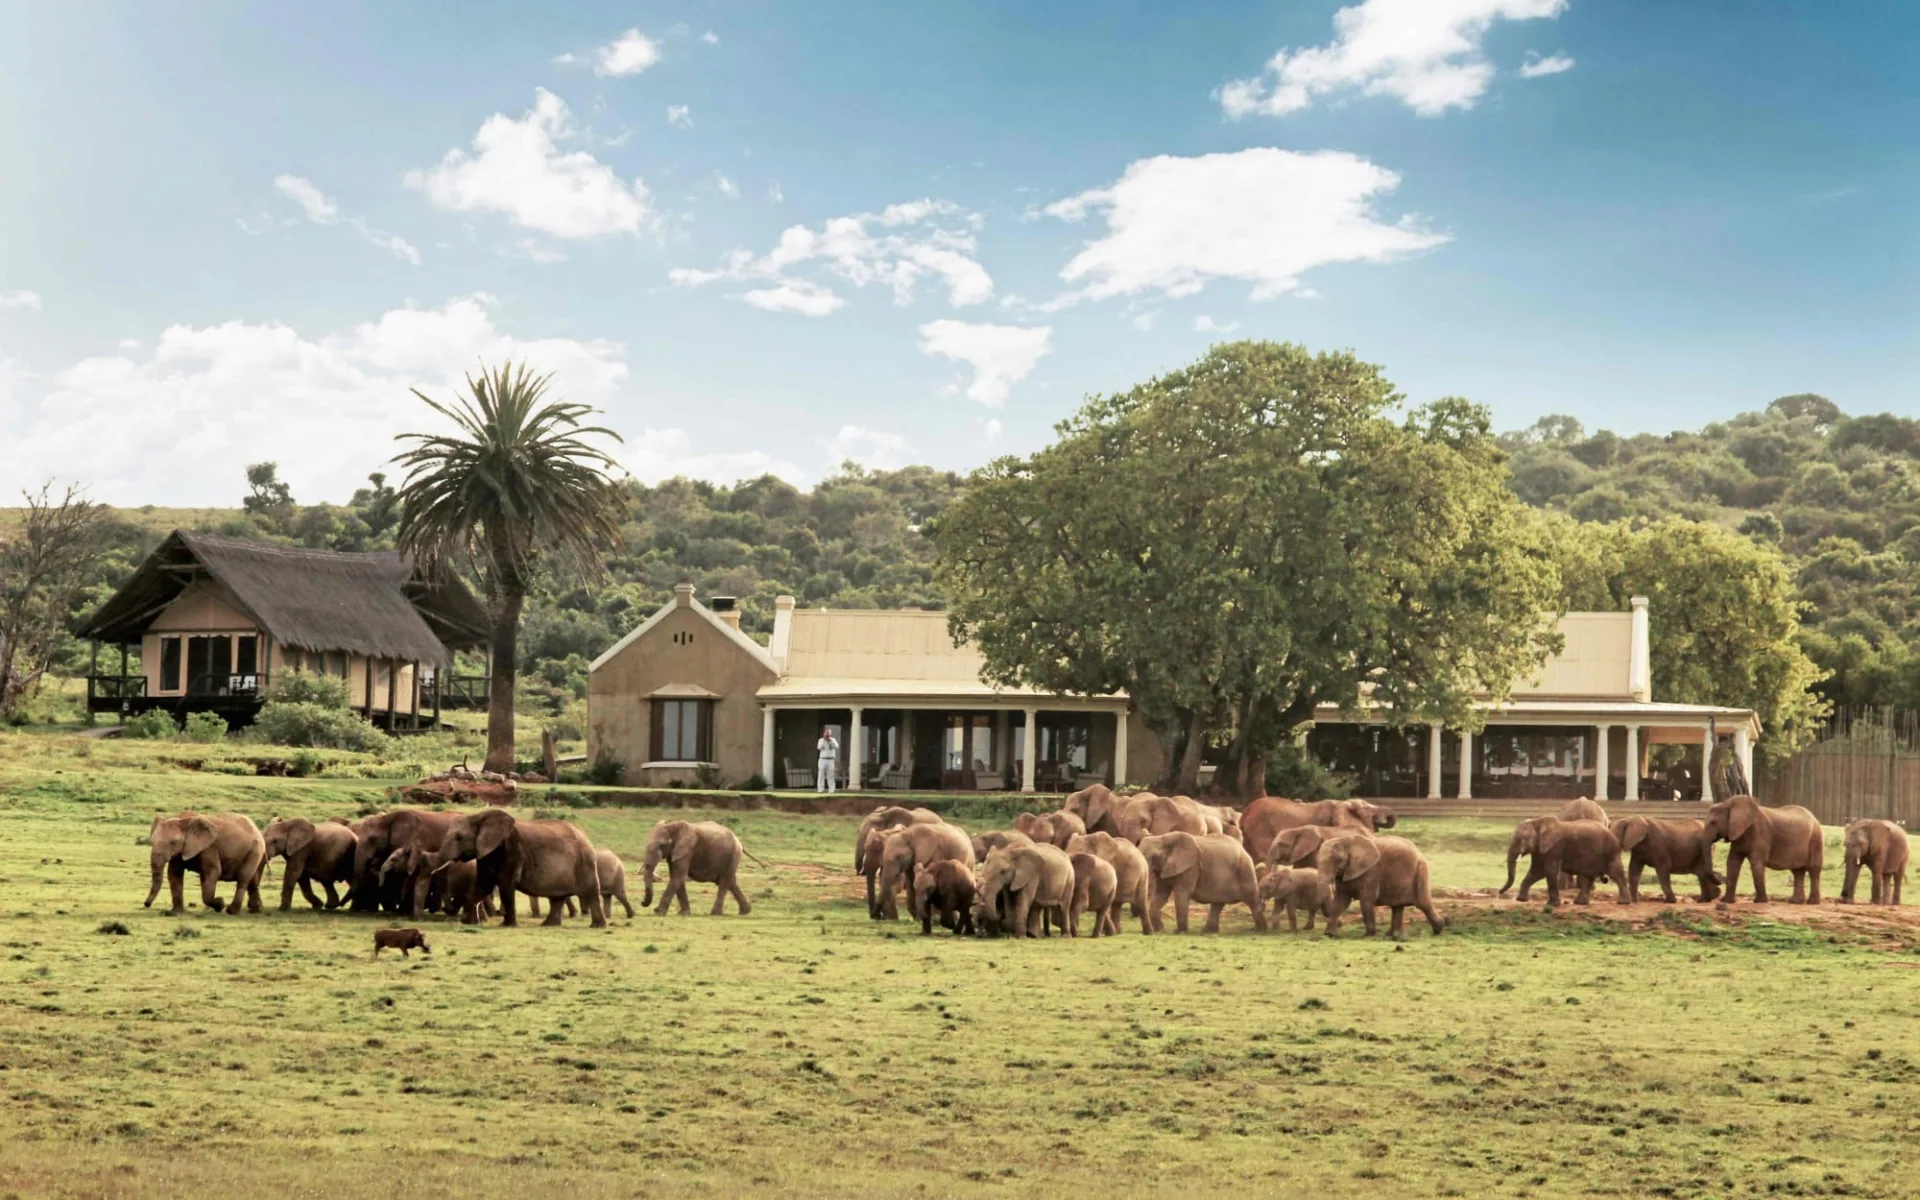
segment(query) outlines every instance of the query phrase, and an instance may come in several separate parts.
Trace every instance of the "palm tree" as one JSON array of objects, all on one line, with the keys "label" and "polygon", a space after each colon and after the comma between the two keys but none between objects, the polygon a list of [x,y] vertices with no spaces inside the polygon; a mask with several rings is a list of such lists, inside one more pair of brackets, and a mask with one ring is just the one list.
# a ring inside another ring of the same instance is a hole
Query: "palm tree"
[{"label": "palm tree", "polygon": [[414,389],[414,394],[458,427],[453,435],[405,434],[399,440],[415,443],[393,460],[409,472],[398,494],[397,546],[433,573],[464,567],[479,580],[492,620],[486,769],[512,771],[515,762],[514,713],[518,628],[528,589],[546,559],[595,575],[602,569],[601,547],[617,538],[624,507],[621,491],[604,471],[618,464],[585,438],[599,434],[620,440],[610,429],[580,424],[598,411],[584,404],[543,400],[551,375],[534,376],[526,366],[509,363],[466,379],[469,396],[445,405]]}]

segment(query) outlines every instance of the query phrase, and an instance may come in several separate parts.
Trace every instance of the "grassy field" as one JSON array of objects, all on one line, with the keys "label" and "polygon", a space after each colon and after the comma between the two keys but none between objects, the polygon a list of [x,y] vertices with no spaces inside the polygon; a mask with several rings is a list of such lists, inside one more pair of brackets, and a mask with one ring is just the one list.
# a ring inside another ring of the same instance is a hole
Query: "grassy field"
[{"label": "grassy field", "polygon": [[[1913,938],[1885,925],[1786,922],[1756,910],[1732,925],[1691,904],[1629,922],[1454,900],[1448,935],[1391,941],[1254,935],[1243,911],[1218,936],[971,942],[868,921],[848,869],[853,819],[752,812],[721,813],[769,868],[748,868],[749,918],[700,916],[711,890],[694,889],[695,917],[617,917],[609,930],[428,926],[432,956],[369,958],[376,919],[307,912],[171,917],[143,908],[147,852],[136,843],[157,808],[240,809],[255,817],[347,814],[382,802],[376,781],[245,779],[134,766],[41,769],[0,757],[0,1197],[193,1195],[434,1196],[830,1195],[1277,1194],[1360,1196],[1913,1195],[1909,1148],[1920,1131],[1920,965]],[[1506,830],[1479,822],[1406,823],[1450,888],[1497,887]],[[635,860],[658,811],[598,809],[569,813],[596,839]]]}]

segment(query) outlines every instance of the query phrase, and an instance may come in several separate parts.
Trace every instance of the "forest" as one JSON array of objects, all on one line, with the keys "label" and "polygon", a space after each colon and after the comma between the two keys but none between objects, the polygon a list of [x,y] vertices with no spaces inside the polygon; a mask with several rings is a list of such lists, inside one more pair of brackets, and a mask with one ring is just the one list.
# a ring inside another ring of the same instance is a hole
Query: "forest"
[{"label": "forest", "polygon": [[[1563,602],[1571,608],[1624,605],[1624,592],[1674,585],[1671,607],[1711,608],[1706,581],[1682,582],[1689,571],[1720,570],[1731,545],[1786,581],[1785,609],[1799,608],[1792,695],[1767,724],[1806,731],[1829,706],[1920,708],[1920,485],[1920,422],[1889,414],[1850,416],[1825,396],[1795,395],[1698,431],[1628,435],[1588,430],[1573,416],[1552,416],[1497,438],[1514,493],[1541,515],[1562,555]],[[584,694],[587,665],[597,653],[670,597],[673,584],[691,580],[703,595],[736,595],[749,632],[770,628],[774,596],[789,592],[809,606],[945,608],[930,529],[968,484],[963,475],[919,466],[880,472],[849,463],[807,491],[770,476],[727,486],[677,478],[654,486],[628,481],[629,515],[601,579],[549,578],[528,608],[519,666],[531,699],[559,712]],[[343,504],[300,502],[270,463],[259,463],[236,482],[237,507],[221,510],[113,509],[107,516],[105,545],[72,605],[77,614],[100,602],[173,525],[305,546],[357,551],[391,546],[396,496],[385,475],[375,474]],[[1656,651],[1656,691],[1671,698],[1697,690],[1685,676],[1712,671],[1703,639]],[[84,672],[86,648],[74,643],[57,655],[55,674]],[[1590,562],[1595,547],[1611,548],[1611,567]]]}]

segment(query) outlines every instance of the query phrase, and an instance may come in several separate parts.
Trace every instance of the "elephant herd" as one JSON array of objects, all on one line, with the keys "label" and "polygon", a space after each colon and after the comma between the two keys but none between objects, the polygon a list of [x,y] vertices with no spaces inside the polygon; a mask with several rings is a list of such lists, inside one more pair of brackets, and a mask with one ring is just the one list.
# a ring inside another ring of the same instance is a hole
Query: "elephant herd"
[{"label": "elephant herd", "polygon": [[[1751,796],[1735,796],[1710,805],[1703,819],[1655,819],[1638,816],[1610,821],[1603,807],[1591,800],[1569,801],[1556,816],[1532,818],[1518,824],[1509,841],[1504,896],[1513,886],[1518,858],[1528,856],[1530,866],[1520,883],[1519,900],[1526,901],[1533,883],[1545,882],[1549,911],[1559,905],[1563,889],[1576,889],[1575,904],[1588,904],[1596,881],[1613,880],[1620,904],[1638,903],[1644,869],[1653,867],[1665,903],[1676,902],[1672,876],[1694,876],[1702,903],[1732,904],[1736,900],[1743,866],[1752,870],[1754,902],[1768,903],[1767,871],[1788,870],[1794,883],[1790,904],[1818,904],[1825,853],[1824,831],[1814,814],[1802,806],[1764,807]],[[1844,835],[1845,874],[1841,903],[1853,903],[1861,870],[1868,872],[1871,904],[1900,905],[1909,850],[1905,830],[1890,821],[1863,818],[1847,825]],[[1725,875],[1715,868],[1715,845],[1728,842]]]},{"label": "elephant herd", "polygon": [[[614,901],[632,918],[622,858],[610,849],[595,847],[580,828],[564,820],[523,820],[502,808],[469,813],[406,809],[376,813],[356,820],[277,818],[263,831],[245,814],[185,812],[155,819],[149,831],[151,886],[145,904],[151,907],[165,879],[171,886],[172,913],[184,912],[184,875],[198,874],[203,906],[210,911],[261,913],[260,883],[272,858],[285,859],[279,908],[289,910],[296,886],[314,909],[383,912],[413,917],[441,911],[471,925],[497,915],[505,926],[517,925],[517,898],[526,897],[529,915],[538,917],[540,900],[547,901],[546,925],[557,926],[577,909],[602,928]],[[742,915],[752,908],[737,880],[743,848],[732,830],[715,823],[666,820],[653,827],[644,849],[644,906],[652,905],[656,871],[664,862],[668,877],[656,912],[664,915],[677,899],[681,913],[689,911],[688,883],[716,884],[715,915],[730,894]],[[219,883],[236,885],[224,906],[215,895]]]},{"label": "elephant herd", "polygon": [[1070,795],[1055,813],[1021,813],[1011,828],[971,835],[930,810],[890,806],[876,809],[864,819],[856,835],[854,870],[865,877],[870,917],[896,920],[900,893],[927,935],[936,920],[956,933],[1078,936],[1083,917],[1090,917],[1095,938],[1120,932],[1128,909],[1144,935],[1164,931],[1163,911],[1173,901],[1176,931],[1187,933],[1193,903],[1207,906],[1206,932],[1217,932],[1223,910],[1246,904],[1257,930],[1269,929],[1268,906],[1297,930],[1299,915],[1325,913],[1327,935],[1336,936],[1343,913],[1357,903],[1367,935],[1375,934],[1377,908],[1392,909],[1391,933],[1402,935],[1406,908],[1418,908],[1437,935],[1445,926],[1433,906],[1427,861],[1409,840],[1379,833],[1395,824],[1390,809],[1362,801],[1297,802],[1268,797],[1239,810],[1145,792],[1122,796],[1098,785]]}]

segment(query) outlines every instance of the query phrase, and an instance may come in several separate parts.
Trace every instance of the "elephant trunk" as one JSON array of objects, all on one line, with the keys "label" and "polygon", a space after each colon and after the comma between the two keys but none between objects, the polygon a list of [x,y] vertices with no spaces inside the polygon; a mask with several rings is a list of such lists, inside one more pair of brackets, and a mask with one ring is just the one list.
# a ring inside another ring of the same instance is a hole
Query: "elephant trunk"
[{"label": "elephant trunk", "polygon": [[1862,862],[1861,857],[1850,852],[1846,855],[1844,880],[1841,896],[1841,903],[1853,903]]},{"label": "elephant trunk", "polygon": [[659,848],[655,845],[649,845],[644,857],[644,874],[643,907],[651,906],[653,900],[655,874],[660,858]]},{"label": "elephant trunk", "polygon": [[1499,890],[1499,894],[1505,896],[1513,887],[1515,882],[1516,866],[1519,855],[1519,847],[1510,845],[1506,858],[1507,872],[1505,883]]},{"label": "elephant trunk", "polygon": [[151,887],[142,907],[150,907],[159,894],[170,856],[157,847],[151,853]]}]

